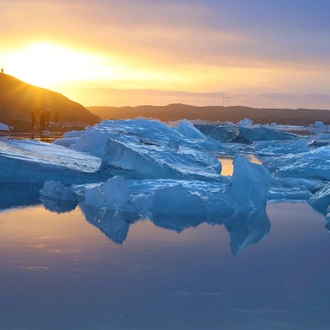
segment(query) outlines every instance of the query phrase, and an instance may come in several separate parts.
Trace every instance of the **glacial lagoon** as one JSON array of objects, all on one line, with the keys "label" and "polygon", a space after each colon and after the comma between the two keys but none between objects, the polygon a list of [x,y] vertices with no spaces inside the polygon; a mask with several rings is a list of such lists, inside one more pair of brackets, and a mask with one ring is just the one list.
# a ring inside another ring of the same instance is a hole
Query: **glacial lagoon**
[{"label": "glacial lagoon", "polygon": [[1,329],[102,329],[211,329],[317,329],[328,329],[330,322],[330,265],[328,261],[330,244],[329,221],[330,188],[328,184],[330,165],[328,161],[330,153],[328,127],[303,137],[267,127],[240,127],[236,125],[206,125],[198,130],[189,122],[183,121],[174,129],[159,122],[144,120],[106,121],[83,132],[71,132],[52,144],[33,141],[0,141],[0,231]]}]

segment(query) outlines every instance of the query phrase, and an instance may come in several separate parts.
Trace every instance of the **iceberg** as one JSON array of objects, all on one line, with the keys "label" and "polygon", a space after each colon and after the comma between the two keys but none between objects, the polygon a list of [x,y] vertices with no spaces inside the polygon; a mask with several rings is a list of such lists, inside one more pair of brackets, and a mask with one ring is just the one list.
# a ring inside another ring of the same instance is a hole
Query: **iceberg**
[{"label": "iceberg", "polygon": [[204,134],[222,142],[228,142],[238,137],[244,138],[250,141],[262,141],[285,140],[290,140],[295,139],[300,137],[295,134],[284,132],[278,130],[273,128],[263,127],[258,127],[257,125],[249,126],[248,124],[248,120],[244,120],[238,124],[240,125],[228,124],[214,125],[210,124],[200,125],[195,126]]},{"label": "iceberg", "polygon": [[220,180],[221,163],[213,156],[200,147],[188,148],[185,146],[179,147],[180,151],[176,151],[167,147],[153,147],[141,145],[137,146],[133,144],[130,145],[109,139],[105,150],[102,156],[102,160],[101,169],[109,171],[112,175],[121,174],[126,176],[124,177],[141,179],[146,178],[169,178],[198,179],[208,181]]},{"label": "iceberg", "polygon": [[205,139],[205,135],[200,132],[192,123],[185,119],[186,120],[182,120],[175,129],[178,132],[185,137],[191,139]]},{"label": "iceberg", "polygon": [[266,141],[258,142],[255,146],[255,154],[259,156],[268,157],[285,154],[293,154],[304,153],[309,151],[309,145],[308,140],[304,139],[297,139],[299,140],[280,141],[282,142],[274,141]]},{"label": "iceberg", "polygon": [[202,133],[198,133],[198,130],[194,129],[192,124],[187,121],[182,121],[176,130],[158,121],[154,121],[143,119],[136,119],[132,120],[115,120],[117,121],[106,120],[95,126],[90,127],[79,136],[74,135],[72,138],[68,137],[64,137],[64,141],[58,140],[54,143],[68,145],[75,150],[89,153],[100,158],[107,145],[108,139],[122,143],[129,146],[136,145],[142,145],[146,147],[164,147],[174,141],[181,146],[192,147],[199,146],[207,149],[230,152],[230,149],[222,145],[218,142],[207,138]]},{"label": "iceberg", "polygon": [[314,209],[325,216],[326,216],[328,212],[328,208],[330,205],[330,183],[327,183],[324,187],[319,190],[312,196],[309,198],[308,202],[313,208]]},{"label": "iceberg", "polygon": [[108,209],[124,211],[131,212],[136,212],[138,207],[133,203],[126,179],[122,176],[115,176],[107,181],[98,185],[91,187],[90,189],[86,189],[85,194],[85,203],[88,205]]},{"label": "iceberg", "polygon": [[[82,195],[86,204],[96,207],[138,213],[152,220],[156,217],[164,217],[183,214],[199,217],[204,216],[219,218],[226,218],[240,209],[252,209],[265,205],[268,191],[271,185],[271,177],[268,170],[259,165],[251,163],[241,155],[235,155],[233,176],[228,183],[216,182],[207,182],[192,180],[186,181],[182,180],[129,180],[122,176],[116,176],[103,183],[81,186],[71,186],[77,190],[77,195]],[[55,196],[46,187],[61,187],[52,183],[45,182],[45,188],[40,192],[46,191],[48,195]],[[56,190],[56,195],[61,193]]]},{"label": "iceberg", "polygon": [[288,178],[288,177],[295,178],[313,179],[324,180],[330,180],[330,146],[325,146],[304,153],[284,155],[280,157],[271,157],[264,160],[263,165],[273,174],[277,177]]},{"label": "iceberg", "polygon": [[40,194],[46,197],[63,200],[68,201],[78,201],[79,199],[77,195],[71,186],[65,185],[58,181],[51,180],[45,182],[43,187],[40,191]]},{"label": "iceberg", "polygon": [[87,154],[82,153],[59,146],[42,142],[30,140],[9,140],[0,142],[0,182],[33,183],[43,183],[48,180],[60,181],[63,183],[80,183],[95,182],[105,180],[106,174],[99,171],[100,163],[100,159]]},{"label": "iceberg", "polygon": [[0,122],[0,131],[9,131],[9,126],[6,125]]},{"label": "iceberg", "polygon": [[195,125],[195,127],[199,130],[205,135],[210,137],[213,139],[223,142],[227,142],[231,140],[239,135],[239,127],[233,124],[230,125],[226,124],[215,125],[209,124],[202,124],[200,125]]},{"label": "iceberg", "polygon": [[295,139],[299,138],[299,136],[295,134],[280,131],[273,128],[272,129],[264,127],[241,127],[239,130],[239,134],[245,138],[252,141],[263,141],[284,140],[288,140]]},{"label": "iceberg", "polygon": [[238,126],[243,127],[250,127],[252,124],[253,122],[254,121],[247,118],[246,118],[242,119],[242,120],[238,122]]},{"label": "iceberg", "polygon": [[[213,144],[206,138],[199,140],[189,140],[173,129],[161,123],[144,120],[114,122],[108,121],[95,127],[89,127],[85,132],[74,132],[55,144],[49,144],[37,141],[26,140],[18,141],[10,140],[0,142],[0,164],[2,169],[0,173],[0,182],[41,183],[51,180],[60,181],[64,184],[71,183],[78,184],[83,183],[102,182],[116,175],[124,175],[129,178],[168,178],[195,179],[209,181],[221,181],[221,163],[200,144]],[[213,141],[217,145],[221,148],[220,143]]]}]

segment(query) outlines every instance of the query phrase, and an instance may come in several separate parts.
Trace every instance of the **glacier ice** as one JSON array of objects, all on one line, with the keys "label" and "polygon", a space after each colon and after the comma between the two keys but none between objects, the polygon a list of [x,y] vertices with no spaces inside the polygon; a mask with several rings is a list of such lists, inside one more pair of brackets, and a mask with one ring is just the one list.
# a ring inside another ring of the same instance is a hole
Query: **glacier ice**
[{"label": "glacier ice", "polygon": [[8,131],[9,130],[9,126],[6,125],[0,122],[0,131]]},{"label": "glacier ice", "polygon": [[245,118],[241,120],[238,123],[238,125],[241,127],[247,127],[251,126],[253,122],[252,120],[248,118]]},{"label": "glacier ice", "polygon": [[79,199],[77,195],[71,186],[64,185],[64,184],[58,181],[51,180],[45,182],[43,187],[40,191],[40,194],[47,197],[52,198],[63,200],[71,201],[75,201],[79,200]]},{"label": "glacier ice", "polygon": [[287,140],[294,139],[298,138],[298,136],[294,134],[280,131],[275,129],[272,129],[264,127],[241,127],[239,130],[239,134],[244,137],[252,141],[262,141],[283,140]]},{"label": "glacier ice", "polygon": [[308,203],[316,210],[324,215],[327,215],[328,211],[328,207],[330,206],[330,183],[328,183],[325,185],[313,195],[309,198]]},{"label": "glacier ice", "polygon": [[106,170],[114,174],[122,174],[130,178],[137,178],[141,179],[146,178],[195,178],[203,180],[216,180],[220,179],[219,175],[221,170],[221,165],[216,158],[199,147],[189,148],[185,146],[179,146],[180,151],[176,151],[168,146],[164,147],[153,146],[155,147],[140,145],[130,145],[117,141],[109,139],[106,147],[102,156],[102,160],[101,169]]},{"label": "glacier ice", "polygon": [[[198,226],[202,220],[208,223],[226,223],[240,210],[248,210],[261,207],[266,201],[274,203],[286,201],[309,201],[312,207],[322,203],[322,213],[326,215],[327,197],[320,197],[322,193],[327,194],[325,188],[330,178],[330,147],[326,145],[329,140],[326,126],[311,131],[314,135],[300,136],[271,128],[254,125],[246,118],[237,125],[230,123],[213,125],[199,122],[195,125],[185,119],[174,127],[170,127],[160,122],[143,119],[130,120],[106,121],[82,131],[69,132],[52,144],[29,140],[21,141],[9,140],[0,142],[0,182],[20,182],[45,184],[40,193],[46,208],[58,212],[67,211],[83,203],[88,207],[135,214],[136,219],[145,217],[162,227],[180,231],[189,226]],[[234,172],[232,178],[221,175],[221,164],[215,156],[224,155],[234,156]],[[262,166],[252,164],[239,154],[248,154],[256,155],[263,162]],[[235,251],[245,244],[243,240],[237,239],[237,243]],[[254,234],[247,234],[248,242],[254,242]],[[108,234],[113,238],[117,234]]]},{"label": "glacier ice", "polygon": [[175,130],[185,137],[191,139],[204,139],[205,137],[192,123],[185,119],[186,120],[182,120],[176,127]]},{"label": "glacier ice", "polygon": [[[249,209],[259,207],[266,204],[266,198],[271,182],[271,177],[268,171],[260,165],[252,164],[242,156],[236,155],[234,161],[234,172],[231,179],[227,184],[219,182],[207,182],[192,180],[187,181],[167,180],[128,180],[121,176],[116,176],[101,184],[85,185],[83,190],[80,185],[71,187],[78,190],[77,195],[84,194],[85,204],[97,207],[132,212],[138,212],[151,219],[172,214],[190,214],[199,217],[208,214],[219,218],[227,217],[238,209]],[[41,190],[41,194],[50,190],[46,187],[58,187],[52,182],[45,182],[46,189]],[[57,189],[55,194],[61,194]],[[53,197],[55,195],[47,193]]]},{"label": "glacier ice", "polygon": [[88,205],[97,207],[102,208],[125,211],[130,212],[136,212],[138,207],[133,203],[126,179],[122,176],[116,176],[99,185],[96,185],[90,188],[85,190],[85,203]]},{"label": "glacier ice", "polygon": [[90,155],[81,153],[59,146],[42,142],[29,140],[9,140],[0,142],[0,182],[33,183],[43,183],[47,180],[56,180],[65,183],[78,183],[99,181],[104,178],[103,174],[98,172],[101,163],[99,159]]},{"label": "glacier ice", "polygon": [[275,176],[284,178],[285,177],[289,177],[309,179],[319,179],[330,180],[330,146],[314,149],[304,153],[283,155],[280,157],[271,157],[264,160],[263,165],[271,171]]},{"label": "glacier ice", "polygon": [[308,152],[309,150],[309,140],[303,139],[297,139],[299,140],[280,141],[282,142],[274,141],[266,141],[258,142],[255,146],[255,154],[259,156],[265,156],[269,157],[282,154],[294,154]]}]

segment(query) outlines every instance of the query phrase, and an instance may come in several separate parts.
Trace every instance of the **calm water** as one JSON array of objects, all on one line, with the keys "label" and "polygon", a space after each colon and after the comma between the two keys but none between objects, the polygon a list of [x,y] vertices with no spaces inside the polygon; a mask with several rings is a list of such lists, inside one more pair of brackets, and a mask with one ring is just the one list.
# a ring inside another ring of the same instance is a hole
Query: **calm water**
[{"label": "calm water", "polygon": [[[222,166],[221,174],[225,176],[232,176],[233,172],[233,158],[231,157],[226,157],[228,158],[222,157],[218,157],[218,160],[221,162]],[[262,163],[259,159],[252,155],[246,155],[250,162],[257,164],[262,164]]]},{"label": "calm water", "polygon": [[[0,329],[62,329],[236,329],[330,329],[330,234],[325,228],[326,221],[307,204],[289,204],[267,205],[267,212],[271,225],[270,233],[259,243],[249,245],[249,240],[244,243],[246,248],[234,257],[237,242],[243,242],[246,237],[253,237],[253,233],[267,229],[268,218],[263,216],[250,226],[240,219],[229,226],[202,224],[196,227],[190,227],[189,219],[181,219],[179,227],[172,218],[160,225],[182,230],[185,222],[187,228],[180,233],[159,227],[147,220],[136,221],[126,214],[111,214],[107,217],[99,213],[77,207],[72,212],[58,214],[45,209],[40,203],[36,187],[22,186],[21,194],[3,186],[0,219]],[[75,205],[58,206],[48,201],[47,208],[61,212],[72,209]],[[22,200],[21,195],[30,196],[28,202]]]}]

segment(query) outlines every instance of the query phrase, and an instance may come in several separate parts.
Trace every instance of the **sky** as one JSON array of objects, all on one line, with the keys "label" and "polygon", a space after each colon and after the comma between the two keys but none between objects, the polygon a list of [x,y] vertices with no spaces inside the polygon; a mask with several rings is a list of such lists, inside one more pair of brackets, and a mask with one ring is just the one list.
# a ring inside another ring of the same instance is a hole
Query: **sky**
[{"label": "sky", "polygon": [[26,82],[60,92],[86,106],[97,105],[114,105],[163,104],[178,102],[200,105],[223,104],[222,96],[230,96],[232,105],[312,107],[330,108],[330,0],[275,0],[271,1],[257,0],[178,0],[174,1],[146,0],[0,0],[1,15],[0,26],[2,33],[0,40],[0,65],[8,73]]}]

